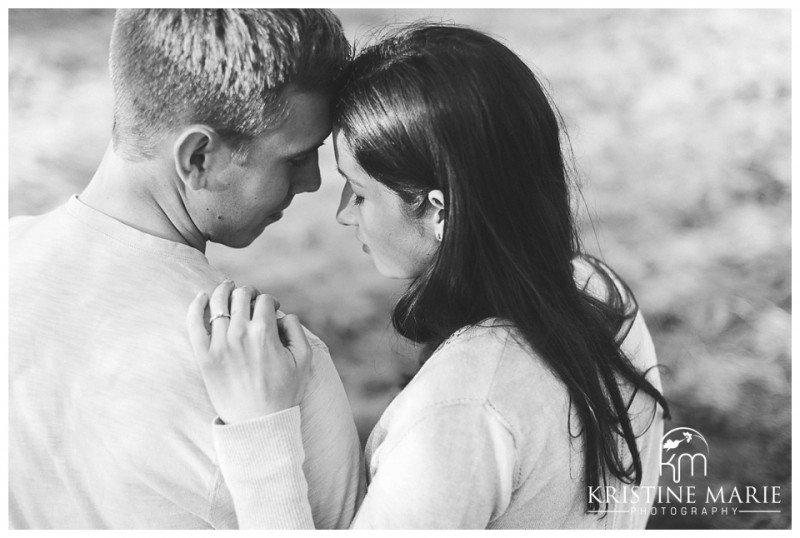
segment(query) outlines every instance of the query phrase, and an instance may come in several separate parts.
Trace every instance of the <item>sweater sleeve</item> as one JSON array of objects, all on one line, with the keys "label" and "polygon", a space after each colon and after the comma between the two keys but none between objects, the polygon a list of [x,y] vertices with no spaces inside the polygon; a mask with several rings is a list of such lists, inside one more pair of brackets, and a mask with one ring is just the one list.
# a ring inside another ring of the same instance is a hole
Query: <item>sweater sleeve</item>
[{"label": "sweater sleeve", "polygon": [[274,414],[240,423],[227,425],[217,419],[213,426],[214,439],[221,469],[233,500],[240,529],[314,529],[314,524],[308,497],[308,487],[303,471],[304,452],[301,432],[299,407],[294,407]]},{"label": "sweater sleeve", "polygon": [[513,436],[507,426],[487,403],[459,401],[430,408],[408,428],[395,437],[391,431],[375,456],[379,459],[373,467],[373,479],[353,524],[353,528],[406,529],[485,529],[491,521],[503,513],[509,505],[514,485],[516,455]]},{"label": "sweater sleeve", "polygon": [[[350,525],[363,494],[364,485],[363,456],[350,406],[340,379],[325,345],[311,333],[305,332],[313,350],[311,374],[307,382],[303,399],[299,407],[231,426],[215,423],[213,431],[218,463],[226,485],[220,489],[219,505],[234,506],[240,528],[300,528],[341,529]],[[304,510],[310,510],[312,521],[306,521]],[[297,508],[305,502],[310,508]],[[290,507],[300,512],[291,512]]]},{"label": "sweater sleeve", "polygon": [[[433,408],[394,440],[387,439],[388,444],[380,455],[380,463],[361,506],[352,524],[352,528],[399,529],[430,529],[485,528],[508,507],[513,489],[516,458],[514,439],[507,427],[486,405],[478,403],[460,403]],[[282,412],[234,425],[214,424],[214,435],[223,474],[233,497],[240,528],[314,528],[306,493],[307,488],[302,469],[303,452],[297,407]]]}]

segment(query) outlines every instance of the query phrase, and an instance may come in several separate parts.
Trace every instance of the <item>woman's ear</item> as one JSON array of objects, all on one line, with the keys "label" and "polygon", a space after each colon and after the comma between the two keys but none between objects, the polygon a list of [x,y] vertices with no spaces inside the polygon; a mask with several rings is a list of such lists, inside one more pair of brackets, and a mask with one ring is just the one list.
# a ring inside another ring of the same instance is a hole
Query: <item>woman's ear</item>
[{"label": "woman's ear", "polygon": [[177,174],[186,186],[193,190],[208,189],[213,187],[211,184],[210,169],[216,165],[214,161],[220,157],[218,150],[223,147],[218,133],[209,127],[202,125],[192,125],[181,132],[174,144],[173,155]]},{"label": "woman's ear", "polygon": [[442,191],[438,190],[433,190],[428,193],[428,201],[435,209],[432,218],[433,218],[434,234],[438,242],[442,241],[444,230],[444,221],[445,223],[444,214],[444,195]]}]

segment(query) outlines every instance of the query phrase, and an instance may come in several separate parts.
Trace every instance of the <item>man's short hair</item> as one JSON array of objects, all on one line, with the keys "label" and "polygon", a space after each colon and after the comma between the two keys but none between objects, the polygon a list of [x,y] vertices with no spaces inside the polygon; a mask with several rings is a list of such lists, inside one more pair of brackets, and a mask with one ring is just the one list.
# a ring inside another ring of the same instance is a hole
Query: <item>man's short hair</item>
[{"label": "man's short hair", "polygon": [[236,149],[279,123],[284,115],[282,93],[289,86],[300,91],[332,93],[351,54],[351,49],[338,18],[328,10],[302,9],[138,9],[117,11],[111,39],[109,63],[114,92],[113,146],[132,160],[151,157],[158,142],[171,128],[188,123],[204,124],[214,129]]}]

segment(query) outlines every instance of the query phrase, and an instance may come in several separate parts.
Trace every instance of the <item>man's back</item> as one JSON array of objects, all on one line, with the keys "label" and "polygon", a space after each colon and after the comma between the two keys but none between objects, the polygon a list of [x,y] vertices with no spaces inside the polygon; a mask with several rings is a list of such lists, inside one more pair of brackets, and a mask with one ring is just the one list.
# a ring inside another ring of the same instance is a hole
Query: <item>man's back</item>
[{"label": "man's back", "polygon": [[[67,204],[44,216],[11,219],[9,230],[9,409],[9,524],[15,528],[227,528],[236,526],[233,502],[217,469],[210,425],[215,415],[193,358],[184,325],[186,307],[198,291],[211,289],[225,276],[210,266],[201,252],[190,247],[148,235],[97,212],[73,197]],[[314,339],[313,376],[301,407],[304,415],[305,468],[315,520],[320,527],[340,527],[350,521],[359,492],[360,450],[347,399],[324,345]]]}]

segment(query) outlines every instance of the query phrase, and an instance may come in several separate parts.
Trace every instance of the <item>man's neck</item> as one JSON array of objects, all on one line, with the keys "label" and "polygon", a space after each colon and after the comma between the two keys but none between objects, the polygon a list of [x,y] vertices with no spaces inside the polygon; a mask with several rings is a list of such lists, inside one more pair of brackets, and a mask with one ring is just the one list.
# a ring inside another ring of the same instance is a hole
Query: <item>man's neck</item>
[{"label": "man's neck", "polygon": [[94,209],[144,233],[191,246],[205,253],[206,240],[194,224],[186,209],[181,192],[182,186],[173,169],[156,161],[136,162],[127,161],[117,154],[110,144],[93,178],[79,197],[81,201]]}]

